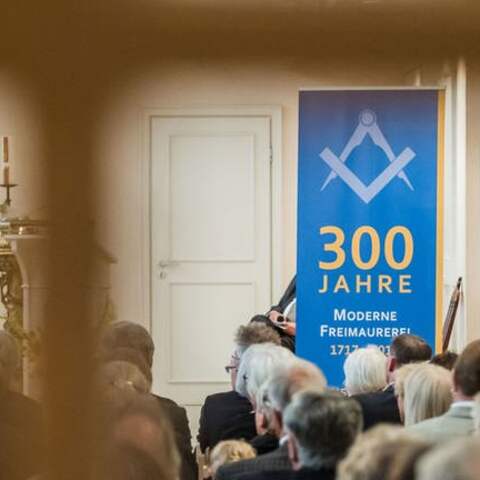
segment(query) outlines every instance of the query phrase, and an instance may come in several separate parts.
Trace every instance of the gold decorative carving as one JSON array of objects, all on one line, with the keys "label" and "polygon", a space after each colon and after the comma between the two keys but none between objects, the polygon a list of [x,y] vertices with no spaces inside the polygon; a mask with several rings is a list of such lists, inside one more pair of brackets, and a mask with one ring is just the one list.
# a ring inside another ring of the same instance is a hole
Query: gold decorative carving
[{"label": "gold decorative carving", "polygon": [[0,298],[5,310],[5,314],[1,317],[4,321],[3,328],[15,337],[21,348],[22,353],[32,359],[38,356],[39,352],[39,335],[35,332],[25,330],[23,324],[23,303],[22,280],[20,269],[17,261],[14,255],[7,248],[5,244],[0,246]]}]

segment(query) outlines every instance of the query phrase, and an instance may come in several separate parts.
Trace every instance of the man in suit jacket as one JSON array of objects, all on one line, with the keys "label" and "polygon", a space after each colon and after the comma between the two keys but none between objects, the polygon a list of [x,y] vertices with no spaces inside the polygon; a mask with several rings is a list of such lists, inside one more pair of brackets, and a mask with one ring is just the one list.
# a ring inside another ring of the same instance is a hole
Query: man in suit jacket
[{"label": "man in suit jacket", "polygon": [[[151,370],[153,362],[154,344],[149,332],[141,325],[130,322],[123,321],[109,324],[102,333],[100,341],[100,350],[99,355],[102,360],[124,360],[135,364],[145,375],[150,382],[152,377]],[[175,439],[181,460],[180,480],[195,480],[197,476],[197,467],[191,443],[191,434],[186,410],[171,399],[153,395],[172,425],[175,435]]]},{"label": "man in suit jacket", "polygon": [[379,423],[390,423],[399,424],[401,421],[396,398],[394,392],[394,385],[395,371],[400,367],[406,364],[415,362],[428,361],[431,357],[432,351],[430,346],[421,338],[417,336],[408,334],[403,334],[394,338],[390,346],[390,351],[387,362],[387,371],[386,373],[389,384],[383,391],[356,395],[352,397],[360,404],[363,413],[364,427],[364,431]]},{"label": "man in suit jacket", "polygon": [[281,314],[284,313],[289,304],[296,298],[296,274],[290,282],[282,296],[277,305],[273,305],[270,309],[269,313],[276,312]]},{"label": "man in suit jacket", "polygon": [[263,324],[254,322],[248,325],[239,327],[235,336],[235,349],[231,356],[229,364],[225,368],[230,375],[232,390],[228,392],[220,392],[207,397],[201,410],[199,430],[197,439],[203,452],[208,448],[213,448],[219,441],[229,439],[240,439],[249,440],[256,436],[255,417],[250,401],[235,391],[236,377],[241,357],[248,347],[255,344],[266,343],[280,344],[280,337],[272,328]]},{"label": "man in suit jacket", "polygon": [[454,368],[453,375],[453,402],[448,411],[444,414],[438,417],[431,418],[408,427],[409,431],[431,442],[440,443],[454,438],[467,436],[472,434],[474,430],[473,413],[474,397],[480,390],[480,339],[472,342],[467,346],[459,357]]},{"label": "man in suit jacket", "polygon": [[287,366],[280,365],[273,368],[267,381],[264,392],[268,398],[268,402],[262,402],[257,405],[257,409],[264,412],[265,416],[269,419],[269,430],[279,438],[279,448],[269,453],[261,455],[253,459],[244,460],[224,465],[219,468],[216,473],[216,480],[232,480],[243,474],[249,474],[272,471],[282,471],[291,469],[288,453],[287,438],[284,434],[283,414],[295,393],[307,387],[315,388],[319,391],[324,391],[326,384],[325,377],[319,368],[306,360],[297,359]]},{"label": "man in suit jacket", "polygon": [[206,398],[201,410],[199,430],[197,439],[203,452],[208,448],[213,448],[216,444],[222,440],[231,439],[243,439],[248,441],[256,436],[255,421],[252,405],[248,399],[243,397],[233,390],[226,392],[222,392],[211,395]]},{"label": "man in suit jacket", "polygon": [[[295,352],[296,320],[296,274],[287,287],[277,305],[273,305],[265,316],[272,321],[274,325],[281,329],[282,345],[294,352]],[[286,321],[282,323],[277,323],[280,317],[291,321]],[[292,316],[288,316],[290,312]]]},{"label": "man in suit jacket", "polygon": [[322,390],[314,389],[306,389],[296,394],[284,413],[284,423],[287,434],[288,449],[291,468],[277,471],[259,471],[240,475],[234,480],[335,480],[336,465],[345,455],[361,429],[361,410],[355,402],[338,394],[326,393]]}]

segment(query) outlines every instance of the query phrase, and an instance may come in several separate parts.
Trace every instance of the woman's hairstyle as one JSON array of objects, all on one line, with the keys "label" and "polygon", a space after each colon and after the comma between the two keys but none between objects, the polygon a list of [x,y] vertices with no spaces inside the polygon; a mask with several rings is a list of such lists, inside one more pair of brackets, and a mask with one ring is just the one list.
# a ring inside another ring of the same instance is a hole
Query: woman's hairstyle
[{"label": "woman's hairstyle", "polygon": [[406,376],[404,383],[404,422],[405,426],[412,425],[427,419],[441,415],[447,411],[452,402],[452,381],[451,372],[444,368],[436,365],[428,364],[422,364],[416,368]]},{"label": "woman's hairstyle", "polygon": [[410,363],[403,366],[396,370],[395,375],[395,381],[394,386],[395,396],[399,397],[402,399],[404,398],[405,386],[405,380],[409,374],[413,372],[417,368],[424,364],[422,363]]},{"label": "woman's hairstyle", "polygon": [[258,390],[268,378],[273,368],[278,365],[286,365],[296,358],[293,353],[286,348],[269,343],[256,344],[249,347],[242,356],[238,371],[236,382],[235,389],[241,396],[248,398],[255,403]]},{"label": "woman's hairstyle", "polygon": [[256,457],[256,450],[247,442],[239,440],[226,440],[218,443],[211,452],[209,459],[210,470],[213,477],[219,467],[225,464]]},{"label": "woman's hairstyle", "polygon": [[344,363],[345,385],[347,391],[349,395],[379,391],[386,387],[387,383],[387,372],[386,368],[387,360],[385,356],[378,347],[373,346],[369,346],[365,348],[359,348],[347,356]]}]

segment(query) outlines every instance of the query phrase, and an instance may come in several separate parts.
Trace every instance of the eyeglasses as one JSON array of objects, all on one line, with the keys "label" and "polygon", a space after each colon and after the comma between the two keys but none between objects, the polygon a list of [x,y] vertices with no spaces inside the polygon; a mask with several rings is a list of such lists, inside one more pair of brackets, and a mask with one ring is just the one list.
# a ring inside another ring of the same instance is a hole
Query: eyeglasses
[{"label": "eyeglasses", "polygon": [[233,371],[239,370],[237,366],[231,366],[229,365],[224,367],[227,374],[229,374]]}]

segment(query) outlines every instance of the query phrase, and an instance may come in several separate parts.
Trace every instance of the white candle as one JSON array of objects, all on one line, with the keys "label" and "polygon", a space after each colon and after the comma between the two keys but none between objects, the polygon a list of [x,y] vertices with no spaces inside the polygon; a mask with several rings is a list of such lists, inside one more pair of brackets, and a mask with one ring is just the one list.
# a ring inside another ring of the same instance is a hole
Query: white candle
[{"label": "white candle", "polygon": [[3,137],[2,138],[2,159],[4,163],[8,163],[9,161],[9,137],[5,136]]},{"label": "white candle", "polygon": [[4,162],[3,169],[3,183],[4,185],[8,185],[9,183],[9,165],[5,163]]}]

